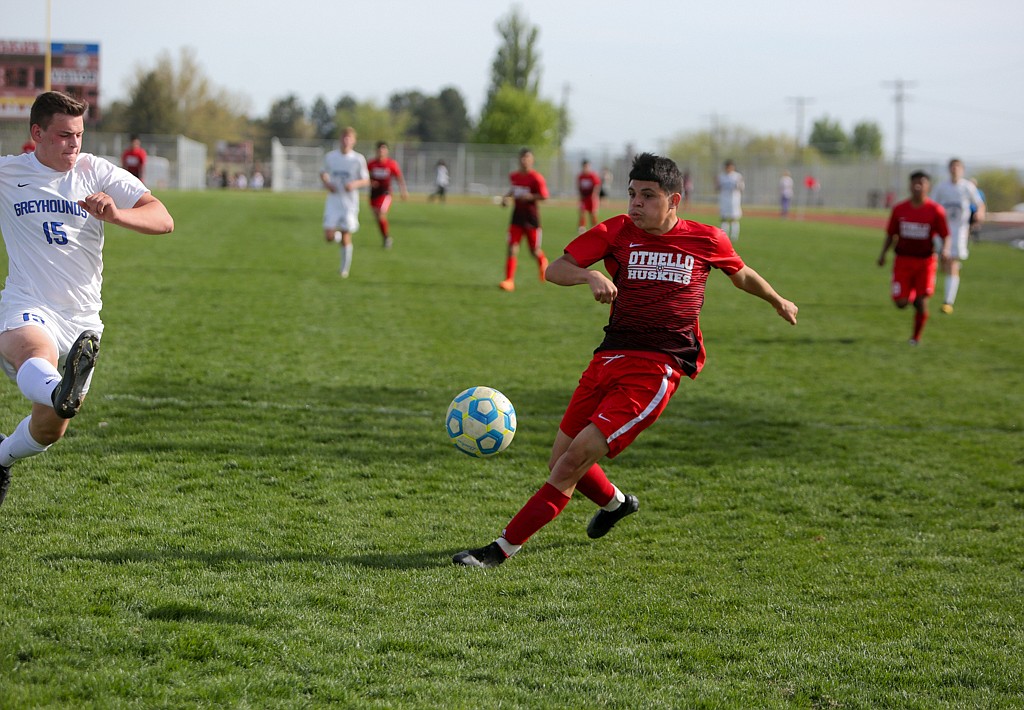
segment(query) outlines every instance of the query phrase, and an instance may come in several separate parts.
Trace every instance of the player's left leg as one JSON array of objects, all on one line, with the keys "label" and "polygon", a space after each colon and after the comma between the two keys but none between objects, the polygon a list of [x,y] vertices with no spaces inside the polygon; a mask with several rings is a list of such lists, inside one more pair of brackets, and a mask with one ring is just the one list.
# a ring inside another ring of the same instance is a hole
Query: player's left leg
[{"label": "player's left leg", "polygon": [[548,266],[548,260],[542,248],[542,229],[539,227],[527,229],[527,236],[531,251],[538,263],[540,282],[546,282],[546,270]]},{"label": "player's left leg", "polygon": [[577,481],[609,450],[604,435],[592,424],[574,438],[569,438],[564,432],[558,431],[554,452],[564,448],[564,452],[560,455],[548,480],[526,503],[510,521],[500,537],[485,547],[463,551],[453,556],[453,563],[458,565],[487,568],[497,566],[518,552],[531,536],[557,517],[567,506]]}]

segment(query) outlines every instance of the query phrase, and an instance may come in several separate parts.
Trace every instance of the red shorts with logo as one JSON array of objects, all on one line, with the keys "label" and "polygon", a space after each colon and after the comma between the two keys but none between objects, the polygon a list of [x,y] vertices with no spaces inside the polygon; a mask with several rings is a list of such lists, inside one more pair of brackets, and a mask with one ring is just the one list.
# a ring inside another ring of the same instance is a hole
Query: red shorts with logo
[{"label": "red shorts with logo", "polygon": [[925,258],[896,255],[895,257],[891,287],[891,293],[893,300],[906,300],[912,303],[917,297],[933,295],[935,287],[937,266],[937,260],[935,254]]},{"label": "red shorts with logo", "polygon": [[517,246],[525,235],[531,250],[535,252],[540,247],[542,238],[542,231],[540,228],[528,227],[512,224],[508,230],[508,242],[509,246]]},{"label": "red shorts with logo", "polygon": [[605,435],[609,448],[608,458],[613,458],[632,443],[639,434],[656,421],[678,387],[682,372],[666,360],[660,360],[620,351],[602,351],[595,354],[580,380],[560,424],[560,431],[574,438],[591,422]]},{"label": "red shorts with logo", "polygon": [[387,212],[391,206],[392,196],[389,192],[375,197],[371,197],[370,204],[372,209],[379,212]]}]

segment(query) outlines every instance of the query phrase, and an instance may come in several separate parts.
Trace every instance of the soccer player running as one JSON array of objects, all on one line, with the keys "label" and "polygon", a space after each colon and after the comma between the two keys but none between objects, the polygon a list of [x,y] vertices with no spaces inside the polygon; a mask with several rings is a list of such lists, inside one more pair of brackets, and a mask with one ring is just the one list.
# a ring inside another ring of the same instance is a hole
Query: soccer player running
[{"label": "soccer player running", "polygon": [[[581,378],[560,423],[549,461],[549,478],[508,524],[499,538],[485,547],[463,551],[452,557],[456,565],[490,568],[501,564],[564,509],[576,490],[599,506],[586,531],[590,538],[602,538],[619,520],[639,510],[638,497],[625,494],[607,478],[598,461],[605,456],[613,459],[660,416],[684,375],[695,379],[706,360],[698,318],[710,269],[723,269],[735,286],[768,302],[785,321],[796,324],[798,306],[780,296],[765,279],[742,261],[722,229],[678,218],[677,212],[682,196],[682,178],[677,165],[667,158],[644,153],[634,158],[628,184],[628,214],[610,218],[572,241],[547,270],[547,280],[562,286],[587,285],[596,301],[613,305],[604,339]],[[590,266],[602,260],[611,278]]]},{"label": "soccer player running", "polygon": [[891,296],[897,308],[902,309],[912,302],[915,310],[913,332],[909,344],[917,345],[929,316],[928,299],[934,292],[936,272],[936,258],[932,240],[938,238],[943,241],[942,260],[948,260],[950,254],[949,231],[944,208],[929,198],[930,177],[925,171],[915,171],[909,179],[911,197],[893,206],[887,227],[885,240],[878,261],[878,266],[884,266],[887,252],[895,243],[895,254],[891,287]]},{"label": "soccer player running", "polygon": [[131,135],[129,147],[122,153],[121,160],[122,167],[130,173],[141,180],[144,180],[144,170],[148,156],[141,143],[141,139],[136,135]]},{"label": "soccer player running", "polygon": [[358,229],[359,189],[370,184],[366,158],[354,150],[356,142],[356,130],[351,127],[345,127],[339,138],[340,147],[325,154],[323,170],[320,175],[321,181],[328,193],[325,199],[323,222],[324,235],[326,242],[335,242],[341,245],[340,276],[346,279],[349,275],[353,252],[352,236]]},{"label": "soccer player running", "polygon": [[542,234],[538,204],[549,197],[545,179],[539,172],[533,169],[534,155],[530,149],[524,147],[519,154],[519,169],[510,173],[509,177],[511,185],[509,191],[502,197],[500,205],[506,207],[510,198],[515,200],[508,233],[508,247],[506,263],[506,277],[498,286],[505,291],[513,291],[515,287],[515,278],[520,242],[526,235],[531,252],[538,262],[540,277],[543,282],[548,261],[542,249]]},{"label": "soccer player running", "polygon": [[588,216],[591,229],[598,223],[597,217],[601,180],[597,173],[592,170],[589,160],[583,159],[581,166],[581,171],[577,177],[577,186],[580,198],[579,205],[578,233],[582,234],[586,229],[587,220]]},{"label": "soccer player running", "polygon": [[951,314],[958,292],[960,281],[961,262],[968,258],[971,207],[976,207],[975,220],[979,224],[985,220],[985,204],[976,186],[964,177],[964,166],[961,160],[954,158],[948,164],[950,178],[937,185],[931,198],[944,207],[950,231],[950,247],[949,258],[944,260],[944,301],[941,309],[942,313]]},{"label": "soccer player running", "polygon": [[0,300],[0,366],[32,403],[31,414],[23,419],[9,436],[0,436],[0,504],[8,491],[12,466],[19,460],[42,453],[62,438],[88,392],[103,330],[100,314],[104,230],[105,222],[144,234],[164,234],[173,231],[174,221],[162,203],[134,176],[103,158],[80,152],[87,104],[61,92],[40,93],[30,110],[30,132],[36,144],[36,152],[0,158],[0,224],[9,257],[9,272]]},{"label": "soccer player running", "polygon": [[408,194],[404,177],[397,161],[389,157],[389,147],[385,141],[377,142],[376,157],[367,164],[370,182],[370,201],[383,241],[382,245],[386,249],[390,249],[393,243],[389,230],[389,224],[387,216],[392,202],[392,179],[398,180],[402,200],[407,200]]},{"label": "soccer player running", "polygon": [[721,227],[733,243],[738,242],[740,230],[740,220],[742,216],[741,201],[743,191],[745,187],[743,177],[736,169],[734,161],[730,159],[724,162],[723,172],[719,174],[716,185],[719,196],[719,203],[721,222]]}]

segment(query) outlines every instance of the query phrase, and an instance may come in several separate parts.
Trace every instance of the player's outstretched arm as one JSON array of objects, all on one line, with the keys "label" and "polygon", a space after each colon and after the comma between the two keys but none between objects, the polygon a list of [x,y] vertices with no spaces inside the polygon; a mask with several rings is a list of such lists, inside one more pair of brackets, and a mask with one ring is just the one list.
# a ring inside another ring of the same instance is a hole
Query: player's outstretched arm
[{"label": "player's outstretched arm", "polygon": [[730,277],[734,285],[743,290],[764,300],[773,306],[779,315],[794,326],[797,322],[798,307],[792,302],[780,296],[765,279],[749,266],[745,266]]},{"label": "player's outstretched arm", "polygon": [[119,209],[110,196],[102,192],[97,192],[78,202],[90,215],[102,221],[145,234],[164,234],[172,232],[174,228],[173,219],[161,201],[148,192],[143,194],[132,208]]},{"label": "player's outstretched arm", "polygon": [[549,264],[545,273],[546,280],[558,285],[569,286],[584,284],[589,285],[595,300],[604,303],[612,303],[617,295],[617,289],[613,282],[606,276],[598,271],[580,267],[572,256],[568,254],[564,254]]}]

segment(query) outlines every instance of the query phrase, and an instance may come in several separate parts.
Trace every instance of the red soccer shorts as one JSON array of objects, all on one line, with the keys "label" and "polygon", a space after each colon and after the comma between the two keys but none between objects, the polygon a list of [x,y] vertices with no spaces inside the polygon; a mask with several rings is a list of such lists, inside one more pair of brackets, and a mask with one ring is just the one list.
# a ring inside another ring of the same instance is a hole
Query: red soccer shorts
[{"label": "red soccer shorts", "polygon": [[915,257],[895,255],[891,289],[891,293],[893,300],[913,302],[919,296],[931,296],[934,292],[936,278],[937,262],[935,255],[928,257]]},{"label": "red soccer shorts", "polygon": [[536,252],[541,245],[542,235],[542,230],[539,228],[528,227],[512,224],[508,230],[508,242],[509,246],[517,246],[525,235],[532,252]]},{"label": "red soccer shorts", "polygon": [[389,192],[376,197],[372,197],[370,200],[370,207],[376,212],[387,213],[390,207],[392,200],[392,196]]},{"label": "red soccer shorts", "polygon": [[599,199],[596,195],[592,195],[589,197],[580,197],[579,209],[584,212],[591,213],[596,213],[598,207]]},{"label": "red soccer shorts", "polygon": [[592,423],[605,435],[609,448],[608,458],[613,458],[630,445],[639,434],[657,420],[679,385],[681,373],[678,369],[662,361],[620,352],[605,351],[596,353],[582,376],[560,423],[560,430],[568,436],[575,438],[587,425]]}]

